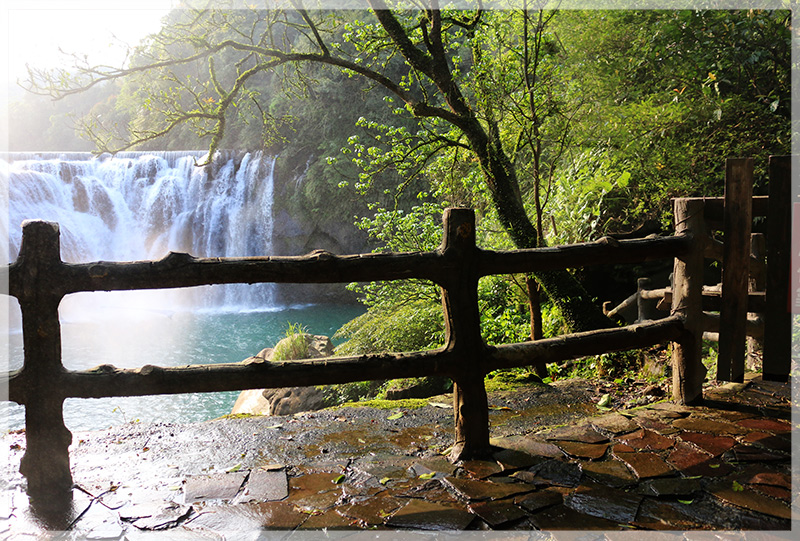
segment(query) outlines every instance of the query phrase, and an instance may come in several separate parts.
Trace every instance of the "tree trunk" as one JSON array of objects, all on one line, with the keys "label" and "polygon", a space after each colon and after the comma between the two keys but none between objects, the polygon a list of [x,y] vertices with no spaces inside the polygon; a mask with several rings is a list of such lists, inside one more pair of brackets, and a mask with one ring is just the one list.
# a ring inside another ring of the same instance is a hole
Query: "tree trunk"
[{"label": "tree trunk", "polygon": [[[538,244],[538,233],[524,207],[519,189],[518,181],[512,165],[497,140],[491,140],[479,122],[476,120],[465,128],[465,132],[476,154],[486,177],[495,208],[502,224],[517,248],[522,249],[536,248]],[[611,320],[604,315],[600,307],[594,304],[586,291],[574,276],[567,269],[566,270],[540,271],[533,275],[550,298],[559,308],[567,324],[572,331],[579,332],[615,326]]]}]

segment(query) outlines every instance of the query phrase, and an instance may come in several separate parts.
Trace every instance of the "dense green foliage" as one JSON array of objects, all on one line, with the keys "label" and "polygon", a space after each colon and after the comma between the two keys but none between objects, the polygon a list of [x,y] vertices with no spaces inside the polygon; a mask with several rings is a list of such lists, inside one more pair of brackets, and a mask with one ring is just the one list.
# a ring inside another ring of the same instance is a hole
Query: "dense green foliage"
[{"label": "dense green foliage", "polygon": [[[162,32],[141,44],[129,69],[116,72],[76,71],[64,79],[34,73],[37,87],[60,94],[96,78],[94,116],[84,127],[101,148],[186,148],[206,144],[211,148],[265,148],[279,154],[279,177],[297,179],[279,194],[290,210],[349,220],[358,214],[358,224],[382,251],[433,250],[439,244],[441,209],[449,205],[470,205],[478,211],[479,245],[488,248],[567,243],[591,239],[609,232],[630,230],[646,219],[655,219],[670,228],[670,197],[722,194],[725,157],[752,156],[756,159],[757,191],[765,192],[766,156],[790,153],[790,11],[467,11],[442,13],[399,11],[387,22],[385,13],[347,12],[181,11],[171,13]],[[438,290],[429,283],[355,284],[369,311],[341,331],[350,341],[341,351],[426,349],[442,344],[443,330]],[[522,340],[530,334],[524,277],[490,277],[480,282],[482,328],[487,343]],[[561,333],[567,308],[554,293],[543,305],[545,336]],[[32,108],[22,104],[11,118]]]}]

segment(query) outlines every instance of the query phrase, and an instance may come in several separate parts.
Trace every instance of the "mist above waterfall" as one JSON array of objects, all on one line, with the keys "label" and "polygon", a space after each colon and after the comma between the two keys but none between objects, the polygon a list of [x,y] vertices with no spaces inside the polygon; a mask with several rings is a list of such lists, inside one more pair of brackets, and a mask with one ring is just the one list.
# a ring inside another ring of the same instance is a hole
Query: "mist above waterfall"
[{"label": "mist above waterfall", "polygon": [[[0,255],[10,262],[17,257],[21,240],[21,225],[24,220],[40,219],[59,223],[62,259],[67,262],[152,260],[161,258],[171,251],[188,253],[201,257],[263,256],[272,254],[272,215],[274,158],[259,153],[219,152],[209,166],[197,167],[207,156],[202,152],[139,152],[97,157],[83,153],[45,154],[9,154],[6,179],[9,212],[7,253]],[[273,284],[196,287],[190,294],[173,295],[167,303],[170,309],[182,307],[237,310],[268,309],[273,306]]]}]

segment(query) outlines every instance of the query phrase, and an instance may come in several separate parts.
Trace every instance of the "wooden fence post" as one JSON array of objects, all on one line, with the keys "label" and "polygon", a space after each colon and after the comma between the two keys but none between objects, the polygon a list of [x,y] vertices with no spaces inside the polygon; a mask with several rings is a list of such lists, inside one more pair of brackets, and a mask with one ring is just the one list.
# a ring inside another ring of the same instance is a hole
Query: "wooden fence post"
[{"label": "wooden fence post", "polygon": [[696,404],[702,400],[702,385],[707,372],[702,362],[703,313],[702,308],[703,262],[707,236],[703,214],[704,206],[703,200],[676,199],[674,203],[675,227],[675,235],[690,235],[693,240],[693,248],[685,255],[675,259],[673,277],[672,314],[680,316],[684,322],[684,332],[678,342],[674,343],[672,356],[673,370],[673,399],[682,404]]},{"label": "wooden fence post", "polygon": [[637,281],[637,304],[638,316],[636,321],[637,323],[650,320],[654,320],[659,318],[657,306],[658,302],[658,298],[644,298],[642,295],[642,291],[653,290],[652,279],[648,277],[640,277]]},{"label": "wooden fence post", "polygon": [[27,491],[34,508],[43,506],[51,507],[59,501],[70,500],[73,483],[70,470],[69,446],[73,437],[63,422],[63,400],[62,375],[65,371],[61,358],[61,339],[58,306],[63,295],[59,291],[60,246],[58,224],[39,221],[26,221],[23,225],[23,233],[19,256],[15,264],[19,268],[23,286],[19,298],[22,315],[24,363],[21,375],[24,387],[26,431],[26,449],[20,465],[20,471],[27,479]]},{"label": "wooden fence post", "polygon": [[480,333],[480,317],[478,312],[477,285],[478,281],[477,258],[478,253],[475,242],[475,219],[473,210],[464,208],[449,208],[444,211],[444,236],[440,251],[448,260],[448,268],[452,270],[442,288],[442,300],[445,319],[446,349],[454,353],[459,360],[458,372],[451,374],[454,384],[455,441],[450,457],[453,461],[487,455],[490,451],[489,436],[488,401],[484,385],[485,370],[482,364],[486,349]]},{"label": "wooden fence post", "polygon": [[791,316],[789,308],[790,298],[792,205],[791,182],[791,156],[771,156],[769,162],[769,196],[767,226],[767,262],[766,301],[763,360],[763,380],[788,382],[791,362]]},{"label": "wooden fence post", "polygon": [[[763,336],[759,337],[747,336],[746,368],[752,370],[756,370],[759,364],[763,365]],[[749,292],[764,292],[766,279],[765,267],[760,264],[751,269],[749,281]],[[751,257],[763,264],[766,253],[766,239],[764,234],[760,233],[753,233],[751,236],[751,246],[750,244]],[[755,313],[757,320],[763,324],[763,314],[759,313]],[[758,363],[757,358],[760,351],[762,355],[762,363]]]},{"label": "wooden fence post", "polygon": [[726,159],[723,262],[722,281],[722,304],[720,312],[720,333],[718,362],[716,380],[742,382],[744,375],[750,248],[750,239],[752,227],[753,158]]}]

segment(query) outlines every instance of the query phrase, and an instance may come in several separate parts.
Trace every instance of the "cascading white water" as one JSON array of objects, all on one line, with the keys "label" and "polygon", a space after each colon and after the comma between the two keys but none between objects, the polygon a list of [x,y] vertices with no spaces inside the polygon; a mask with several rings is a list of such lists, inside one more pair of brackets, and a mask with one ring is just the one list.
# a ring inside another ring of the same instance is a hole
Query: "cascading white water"
[{"label": "cascading white water", "polygon": [[[69,262],[86,262],[99,260],[120,261],[159,259],[171,251],[184,252],[203,257],[225,257],[270,255],[272,246],[272,208],[274,159],[258,152],[245,154],[217,153],[211,166],[197,167],[197,163],[206,160],[202,152],[141,152],[97,157],[82,153],[44,154],[11,154],[7,156],[7,177],[0,175],[7,184],[9,219],[7,231],[9,241],[4,260],[13,261],[18,254],[21,238],[21,223],[28,219],[42,219],[59,223],[62,259]],[[216,286],[194,289],[189,297],[157,295],[171,309],[197,307],[219,310],[259,310],[271,308],[274,303],[273,284]],[[164,304],[152,306],[152,298],[148,303],[150,309],[165,308]]]}]

